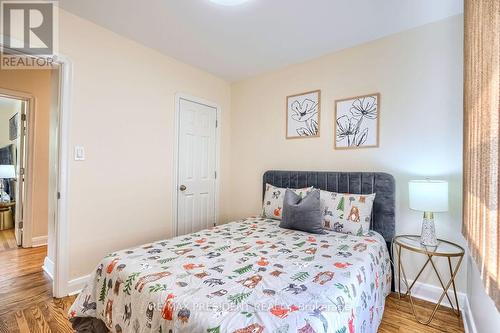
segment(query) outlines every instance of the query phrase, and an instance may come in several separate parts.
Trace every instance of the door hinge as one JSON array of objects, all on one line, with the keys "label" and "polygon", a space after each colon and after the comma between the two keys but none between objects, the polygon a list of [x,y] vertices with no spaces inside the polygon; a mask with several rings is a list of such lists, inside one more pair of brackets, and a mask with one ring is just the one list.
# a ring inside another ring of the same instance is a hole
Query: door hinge
[{"label": "door hinge", "polygon": [[23,221],[19,221],[18,227],[19,229],[23,229]]},{"label": "door hinge", "polygon": [[61,199],[61,193],[59,192],[57,192],[57,198],[58,200]]},{"label": "door hinge", "polygon": [[216,118],[215,125],[216,129],[218,126],[218,121]]},{"label": "door hinge", "polygon": [[26,114],[22,114],[21,116],[21,120],[24,121],[26,121],[26,117],[27,119]]},{"label": "door hinge", "polygon": [[217,179],[217,171],[214,171],[214,178]]},{"label": "door hinge", "polygon": [[24,175],[25,173],[25,169],[23,166],[22,169],[21,167],[19,171],[20,175]]}]

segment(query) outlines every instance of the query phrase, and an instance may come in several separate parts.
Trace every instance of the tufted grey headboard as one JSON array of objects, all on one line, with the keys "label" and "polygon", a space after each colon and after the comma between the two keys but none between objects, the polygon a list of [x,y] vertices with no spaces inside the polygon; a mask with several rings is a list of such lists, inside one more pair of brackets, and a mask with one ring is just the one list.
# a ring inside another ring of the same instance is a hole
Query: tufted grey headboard
[{"label": "tufted grey headboard", "polygon": [[376,193],[373,209],[372,216],[371,228],[379,233],[385,238],[386,242],[391,242],[395,234],[395,181],[393,176],[387,173],[373,172],[320,172],[298,171],[282,171],[273,170],[265,172],[263,179],[263,194],[265,191],[265,183],[280,187],[299,188],[312,186],[324,190],[341,193],[364,194]]}]

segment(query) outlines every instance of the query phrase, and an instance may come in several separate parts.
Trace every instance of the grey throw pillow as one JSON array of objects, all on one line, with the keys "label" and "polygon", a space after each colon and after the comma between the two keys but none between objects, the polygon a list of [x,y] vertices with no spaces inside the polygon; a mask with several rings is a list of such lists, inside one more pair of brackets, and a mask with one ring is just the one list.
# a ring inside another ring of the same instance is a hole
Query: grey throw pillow
[{"label": "grey throw pillow", "polygon": [[315,189],[310,192],[303,198],[295,193],[291,190],[287,189],[284,198],[282,220],[279,226],[283,228],[304,231],[317,234],[322,234],[324,233],[323,229],[320,206],[320,190]]}]

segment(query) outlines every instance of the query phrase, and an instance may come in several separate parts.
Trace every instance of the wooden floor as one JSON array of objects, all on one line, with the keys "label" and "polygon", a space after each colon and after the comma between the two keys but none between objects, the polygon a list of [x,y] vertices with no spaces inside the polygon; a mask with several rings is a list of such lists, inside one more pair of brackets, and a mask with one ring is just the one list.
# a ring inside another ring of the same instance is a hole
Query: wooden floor
[{"label": "wooden floor", "polygon": [[[13,233],[0,231],[0,333],[63,332],[73,332],[66,318],[67,312],[75,297],[68,297],[61,299],[51,298],[51,281],[41,268],[46,252],[46,247],[41,247],[29,249],[18,249],[13,242]],[[408,302],[404,299],[399,300],[395,293],[387,297],[384,317],[379,329],[379,333],[411,332],[409,333],[464,332],[461,318],[457,318],[451,311],[443,309],[438,311],[435,318],[429,327],[417,323],[414,319]],[[429,315],[434,304],[423,301],[417,301],[418,312]],[[9,243],[13,246],[5,246]]]},{"label": "wooden floor", "polygon": [[[380,333],[393,333],[397,332],[420,333],[435,333],[439,332],[460,333],[464,332],[462,317],[458,317],[449,309],[441,307],[437,312],[431,324],[427,326],[416,322],[413,315],[408,298],[398,299],[397,293],[392,293],[386,300],[386,305],[382,322],[378,331]],[[421,300],[416,300],[415,304],[421,321],[429,317],[434,307],[433,303],[428,302]]]},{"label": "wooden floor", "polygon": [[0,252],[6,250],[18,248],[17,247],[14,233],[14,229],[6,229],[8,230],[4,230],[0,231]]},{"label": "wooden floor", "polygon": [[69,297],[62,299],[53,299],[51,292],[51,281],[41,268],[47,252],[47,247],[41,247],[26,249],[18,248],[15,241],[13,229],[0,231],[0,332],[18,332],[22,333],[35,332],[73,332],[66,318],[67,311],[75,297]]}]

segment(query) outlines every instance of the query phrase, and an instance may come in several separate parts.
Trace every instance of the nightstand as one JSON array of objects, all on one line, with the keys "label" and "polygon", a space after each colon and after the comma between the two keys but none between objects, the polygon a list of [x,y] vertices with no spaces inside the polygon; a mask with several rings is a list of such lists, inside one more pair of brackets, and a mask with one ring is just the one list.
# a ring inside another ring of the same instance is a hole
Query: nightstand
[{"label": "nightstand", "polygon": [[[401,276],[407,290],[405,295],[409,296],[412,311],[415,318],[420,324],[428,325],[433,319],[437,310],[441,304],[442,300],[446,297],[450,304],[454,313],[460,317],[460,312],[455,283],[455,278],[459,269],[465,253],[464,248],[454,243],[438,239],[438,246],[425,246],[420,243],[420,236],[414,235],[402,235],[396,236],[393,240],[393,245],[396,251],[394,252],[398,259],[397,263],[398,277],[398,294],[401,298]],[[420,320],[417,315],[411,292],[414,285],[424,270],[430,264],[439,281],[443,291],[429,318],[425,320]],[[402,254],[403,250],[424,255],[427,259],[425,263],[421,268],[411,284],[409,284],[404,267],[404,261],[402,261]],[[437,269],[435,260],[441,257],[447,259],[448,263],[450,277],[447,283],[445,284]],[[456,310],[447,292],[452,285],[453,291],[456,306]],[[457,258],[455,264],[453,264],[452,258]]]},{"label": "nightstand", "polygon": [[12,211],[12,207],[16,205],[15,201],[11,201],[9,202],[0,202],[0,230],[2,230],[9,229],[14,227],[14,219]]}]

